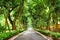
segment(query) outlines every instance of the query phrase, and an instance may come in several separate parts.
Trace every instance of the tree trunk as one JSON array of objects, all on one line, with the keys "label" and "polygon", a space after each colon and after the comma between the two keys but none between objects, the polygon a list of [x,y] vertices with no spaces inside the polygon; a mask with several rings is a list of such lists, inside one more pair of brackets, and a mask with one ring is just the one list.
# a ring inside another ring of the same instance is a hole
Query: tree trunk
[{"label": "tree trunk", "polygon": [[47,30],[49,30],[50,22],[50,12],[47,19]]},{"label": "tree trunk", "polygon": [[13,22],[12,26],[12,30],[15,30],[16,28],[15,22]]},{"label": "tree trunk", "polygon": [[53,23],[55,26],[56,21],[55,23],[55,14],[53,14],[52,18],[53,16]]},{"label": "tree trunk", "polygon": [[24,0],[22,0],[22,1],[19,8],[18,9],[17,13],[15,15],[14,22],[16,22],[17,17],[18,19],[19,11],[20,13],[22,6],[23,8]]},{"label": "tree trunk", "polygon": [[58,31],[58,11],[56,11],[56,31]]},{"label": "tree trunk", "polygon": [[7,16],[8,15],[4,14],[5,18],[5,25],[8,26],[8,30],[10,31],[9,24],[8,23]]},{"label": "tree trunk", "polygon": [[19,12],[20,12],[22,7],[23,7],[24,1],[25,0],[22,0],[22,3],[21,3],[19,8],[18,9],[17,14],[16,12],[15,17],[13,21],[13,24],[12,27],[13,25],[12,29],[16,29],[15,23],[18,18]]},{"label": "tree trunk", "polygon": [[22,0],[22,3],[20,3],[20,7],[18,9],[17,14],[16,12],[15,17],[13,21],[12,20],[10,16],[10,12],[12,11],[8,10],[7,18],[8,18],[12,26],[12,29],[15,30],[16,29],[16,25],[15,24],[16,20],[18,17],[20,11],[23,6],[24,2],[24,0]]}]

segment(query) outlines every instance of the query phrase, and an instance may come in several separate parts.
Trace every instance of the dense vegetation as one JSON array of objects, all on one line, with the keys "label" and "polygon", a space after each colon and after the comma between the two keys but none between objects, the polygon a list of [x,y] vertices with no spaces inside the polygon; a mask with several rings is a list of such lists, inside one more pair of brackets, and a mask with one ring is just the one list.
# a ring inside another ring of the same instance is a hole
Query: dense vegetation
[{"label": "dense vegetation", "polygon": [[[58,32],[59,34],[60,30],[60,0],[37,0],[39,1],[35,0],[0,0],[0,34],[1,36],[3,32],[3,34],[6,33],[8,33],[9,34],[8,37],[10,34],[9,33],[12,31],[17,30],[21,31],[19,30],[25,30],[27,27],[32,26],[32,27],[40,30],[48,30],[52,32]],[[10,33],[12,34],[14,33]],[[7,31],[8,31],[9,32],[7,32]],[[46,32],[44,32],[44,33],[45,33]],[[49,34],[50,34],[50,33],[49,32]],[[59,37],[60,37],[60,36],[59,35]],[[2,39],[1,38],[1,40],[2,40]],[[43,32],[43,31],[42,31],[42,32]]]}]

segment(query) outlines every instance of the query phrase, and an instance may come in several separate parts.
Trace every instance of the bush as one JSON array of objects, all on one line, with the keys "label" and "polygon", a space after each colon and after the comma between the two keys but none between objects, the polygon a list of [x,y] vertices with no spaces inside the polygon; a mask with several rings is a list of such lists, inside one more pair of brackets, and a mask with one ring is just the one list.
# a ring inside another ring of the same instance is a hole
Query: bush
[{"label": "bush", "polygon": [[0,24],[0,32],[3,32],[6,28]]},{"label": "bush", "polygon": [[52,37],[59,38],[60,37],[60,33],[53,32],[46,30],[35,30],[39,32],[40,32],[45,35],[51,35]]},{"label": "bush", "polygon": [[8,32],[4,33],[0,33],[0,40],[3,40],[12,36],[15,34],[25,31],[23,30],[15,30]]}]

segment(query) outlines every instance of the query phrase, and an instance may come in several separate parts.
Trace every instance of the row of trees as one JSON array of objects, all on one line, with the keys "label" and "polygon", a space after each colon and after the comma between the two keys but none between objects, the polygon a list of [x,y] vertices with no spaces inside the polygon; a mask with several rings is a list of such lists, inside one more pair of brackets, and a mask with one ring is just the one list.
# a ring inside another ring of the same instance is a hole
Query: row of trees
[{"label": "row of trees", "polygon": [[[2,26],[2,28],[4,28],[3,26],[5,26],[6,29],[11,29],[14,30],[17,29],[17,28],[20,29],[21,27],[24,27],[25,28],[27,26],[27,16],[26,16],[27,15],[25,11],[27,10],[26,8],[28,7],[26,7],[27,5],[26,3],[27,1],[24,0],[0,0],[0,23],[1,25],[0,26]],[[1,27],[0,28],[1,29]],[[25,9],[26,9],[26,10]],[[3,24],[2,23],[3,23]],[[2,29],[3,30],[3,29]]]},{"label": "row of trees", "polygon": [[53,26],[53,29],[55,26],[55,31],[60,28],[58,28],[58,23],[60,20],[60,13],[59,15],[60,11],[59,13],[60,9],[60,0],[37,0],[39,1],[35,0],[31,0],[30,3],[29,8],[30,6],[29,11],[30,12],[32,17],[32,21],[34,22],[33,25],[38,28],[41,28],[42,26],[46,26],[46,29],[49,30],[50,28],[49,27]]},{"label": "row of trees", "polygon": [[[52,27],[53,25],[53,29],[55,25],[57,27],[55,27],[57,31],[58,27],[58,23],[60,20],[60,13],[59,15],[60,11],[59,13],[60,9],[60,0],[37,0],[39,1],[35,0],[0,0],[0,13],[2,17],[3,18],[6,20],[4,22],[8,25],[8,29],[10,24],[13,30],[16,29],[17,26],[22,26],[23,25],[27,27],[28,21],[30,19],[32,25],[37,28],[46,27],[47,30],[49,30],[51,25]],[[3,15],[4,16],[2,16],[2,15]],[[1,18],[0,17],[0,19],[1,19]]]}]

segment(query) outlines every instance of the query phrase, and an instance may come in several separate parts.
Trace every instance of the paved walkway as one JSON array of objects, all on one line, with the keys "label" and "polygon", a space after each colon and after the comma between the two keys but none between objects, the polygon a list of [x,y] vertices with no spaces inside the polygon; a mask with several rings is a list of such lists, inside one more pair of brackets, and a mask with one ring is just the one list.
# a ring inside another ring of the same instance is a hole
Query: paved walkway
[{"label": "paved walkway", "polygon": [[46,39],[34,31],[32,30],[28,30],[24,32],[23,35],[20,35],[13,40],[48,40]]}]

